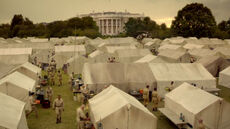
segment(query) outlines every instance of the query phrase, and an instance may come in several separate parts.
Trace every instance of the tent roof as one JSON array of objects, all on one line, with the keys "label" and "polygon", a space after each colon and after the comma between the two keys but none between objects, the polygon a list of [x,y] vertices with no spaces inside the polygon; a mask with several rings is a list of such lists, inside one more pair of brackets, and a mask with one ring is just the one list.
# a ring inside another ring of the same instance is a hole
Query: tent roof
[{"label": "tent roof", "polygon": [[18,129],[18,125],[20,121],[22,114],[22,113],[24,110],[25,103],[14,98],[2,93],[0,93],[0,103],[1,101],[0,108],[0,127],[6,128],[9,129]]},{"label": "tent roof", "polygon": [[186,51],[179,50],[167,49],[165,50],[159,51],[161,52],[157,55],[160,56],[174,59],[178,59],[186,54]]},{"label": "tent roof", "polygon": [[5,64],[0,62],[0,79],[6,75],[9,74],[10,71],[16,67],[15,65]]},{"label": "tent roof", "polygon": [[115,113],[117,111],[123,107],[130,105],[135,107],[149,115],[155,117],[151,112],[147,109],[137,100],[133,97],[124,92],[119,89],[114,87],[115,86],[110,85],[110,86],[91,99],[89,101],[90,109],[93,114],[95,122],[97,122],[105,118],[111,114]]},{"label": "tent roof", "polygon": [[[18,67],[23,67],[37,74],[37,73],[41,73],[41,68],[38,67],[28,62],[27,62],[23,64]],[[17,69],[17,68],[16,67],[16,69]]]},{"label": "tent roof", "polygon": [[228,62],[223,58],[219,56],[208,56],[203,58],[202,58],[197,61],[196,63],[201,63],[204,67],[205,65],[205,67],[213,64],[218,65],[230,65],[230,63]]},{"label": "tent roof", "polygon": [[[66,63],[72,63],[73,62],[77,64],[78,63],[80,62],[77,61],[80,61],[84,62],[88,59],[87,58],[81,55],[74,55],[76,56],[69,58],[71,59],[68,59]],[[76,62],[73,61],[77,60]]]},{"label": "tent roof", "polygon": [[84,81],[88,84],[112,83],[123,83],[125,78],[123,72],[124,74],[124,65],[120,63],[96,63],[92,64],[88,63],[85,63],[83,69],[85,77],[84,76]]},{"label": "tent roof", "polygon": [[192,64],[188,63],[149,63],[150,68],[152,71],[157,81],[158,80],[194,80],[198,80],[215,79],[201,64],[195,63]]},{"label": "tent roof", "polygon": [[32,54],[32,48],[0,48],[0,55],[28,55]]},{"label": "tent roof", "polygon": [[116,50],[115,52],[118,56],[118,57],[122,58],[123,57],[140,57],[141,55],[141,57],[145,56],[149,54],[151,54],[151,52],[147,49],[124,49],[122,50]]},{"label": "tent roof", "polygon": [[99,55],[103,54],[103,52],[99,50],[97,50],[88,55],[88,57],[93,58]]},{"label": "tent roof", "polygon": [[59,53],[60,52],[81,52],[79,51],[84,52],[86,51],[86,50],[84,45],[66,45],[64,46],[55,46],[55,52]]},{"label": "tent roof", "polygon": [[219,73],[230,75],[230,66],[228,67]]},{"label": "tent roof", "polygon": [[204,47],[204,45],[202,45],[191,43],[187,43],[187,44],[183,46],[183,48],[191,50],[189,49],[199,49]]},{"label": "tent roof", "polygon": [[219,52],[223,54],[223,55],[230,56],[230,47],[218,47],[214,49],[215,52]]},{"label": "tent roof", "polygon": [[29,91],[33,91],[35,86],[35,80],[32,79],[23,74],[20,73],[16,71],[16,72],[13,73],[8,75],[8,76],[5,77],[0,80],[0,85],[7,82],[11,83],[17,86],[27,90]]},{"label": "tent roof", "polygon": [[146,43],[145,42],[145,46],[150,46],[154,44],[154,42],[150,41]]},{"label": "tent roof", "polygon": [[155,79],[150,69],[146,63],[126,63],[128,64],[122,63],[98,63],[92,64],[86,63],[83,70],[84,72],[84,81],[88,83],[86,84],[94,84],[115,83],[120,84],[122,83],[135,82],[141,83],[146,82],[146,83],[153,82],[151,83],[155,82]]},{"label": "tent roof", "polygon": [[175,50],[181,48],[181,46],[180,45],[176,45],[166,44],[164,45],[162,45],[159,49],[159,50],[168,49],[174,49]]},{"label": "tent roof", "polygon": [[186,40],[184,38],[180,37],[175,37],[166,39],[167,40],[171,43],[174,44],[181,44]]},{"label": "tent roof", "polygon": [[189,50],[189,54],[193,55],[192,56],[204,57],[207,56],[214,55],[217,53],[215,51],[208,49],[191,49],[193,50]]},{"label": "tent roof", "polygon": [[172,91],[165,95],[168,98],[177,103],[181,106],[188,110],[189,111],[194,114],[196,114],[203,110],[212,104],[219,100],[221,100],[222,99],[205,91],[200,89],[200,88],[195,87],[187,83],[184,83]]},{"label": "tent roof", "polygon": [[145,63],[150,62],[156,58],[158,57],[151,54],[149,54],[145,56],[134,62],[137,63]]},{"label": "tent roof", "polygon": [[107,52],[109,53],[113,53],[117,50],[128,49],[135,49],[137,48],[133,45],[129,45],[131,46],[106,46]]}]

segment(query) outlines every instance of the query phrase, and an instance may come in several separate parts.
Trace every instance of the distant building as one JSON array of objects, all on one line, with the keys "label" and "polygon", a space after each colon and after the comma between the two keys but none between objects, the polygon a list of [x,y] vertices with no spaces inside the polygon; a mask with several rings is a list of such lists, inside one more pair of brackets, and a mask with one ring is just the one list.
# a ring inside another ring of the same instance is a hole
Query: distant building
[{"label": "distant building", "polygon": [[117,35],[125,31],[124,28],[126,22],[128,22],[128,19],[131,18],[139,18],[143,19],[144,18],[144,14],[133,13],[125,12],[99,12],[97,13],[83,14],[78,17],[84,17],[89,16],[93,18],[99,28],[99,32],[103,35]]}]

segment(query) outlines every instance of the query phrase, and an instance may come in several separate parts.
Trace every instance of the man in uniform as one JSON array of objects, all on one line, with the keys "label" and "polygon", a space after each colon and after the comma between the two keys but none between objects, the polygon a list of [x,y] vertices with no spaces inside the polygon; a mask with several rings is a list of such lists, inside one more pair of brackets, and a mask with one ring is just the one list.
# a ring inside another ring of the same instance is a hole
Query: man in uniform
[{"label": "man in uniform", "polygon": [[144,105],[146,108],[148,104],[149,92],[149,85],[147,85],[145,89],[144,87],[143,94]]},{"label": "man in uniform", "polygon": [[53,91],[51,87],[49,85],[47,89],[46,88],[46,93],[47,97],[50,102],[52,101]]},{"label": "man in uniform", "polygon": [[54,86],[55,84],[55,73],[53,72],[52,71],[50,75],[51,77],[51,85]]},{"label": "man in uniform", "polygon": [[76,114],[77,116],[76,120],[77,118],[77,123],[78,129],[84,129],[84,121],[86,118],[84,111],[85,105],[82,104],[78,109],[77,107]]},{"label": "man in uniform", "polygon": [[58,72],[59,84],[59,86],[62,86],[62,75],[60,69]]},{"label": "man in uniform", "polygon": [[198,129],[205,129],[205,125],[203,124],[203,120],[199,120],[199,122]]},{"label": "man in uniform", "polygon": [[86,96],[88,93],[87,85],[85,85],[80,87],[80,91],[81,93],[79,97],[80,103],[85,104],[83,103],[87,103],[85,102],[87,98],[86,97]]},{"label": "man in uniform", "polygon": [[154,90],[152,93],[152,97],[153,107],[153,111],[157,111],[158,107],[159,96],[158,95],[157,90],[155,87]]},{"label": "man in uniform", "polygon": [[56,124],[61,123],[61,119],[62,111],[64,111],[64,103],[62,97],[61,99],[61,95],[58,95],[58,98],[54,100],[56,101],[53,102],[53,108],[55,111],[57,116],[56,119]]},{"label": "man in uniform", "polygon": [[34,65],[38,66],[36,65],[38,65],[37,62],[37,57],[35,57],[34,60]]},{"label": "man in uniform", "polygon": [[30,113],[31,114],[34,110],[36,118],[38,118],[38,113],[36,105],[36,102],[35,93],[31,93],[30,97],[29,95],[29,100],[31,107],[32,108],[30,112],[28,112],[26,116],[28,117]]}]

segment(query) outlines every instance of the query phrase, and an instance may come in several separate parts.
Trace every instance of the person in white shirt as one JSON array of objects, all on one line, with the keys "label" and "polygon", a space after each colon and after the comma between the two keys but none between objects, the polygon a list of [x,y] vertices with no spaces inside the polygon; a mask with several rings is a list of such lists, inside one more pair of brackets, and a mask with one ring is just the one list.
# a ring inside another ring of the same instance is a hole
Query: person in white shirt
[{"label": "person in white shirt", "polygon": [[84,112],[85,105],[83,103],[78,109],[77,107],[76,113],[77,119],[76,117],[78,129],[84,129],[84,121],[86,118],[86,116]]}]

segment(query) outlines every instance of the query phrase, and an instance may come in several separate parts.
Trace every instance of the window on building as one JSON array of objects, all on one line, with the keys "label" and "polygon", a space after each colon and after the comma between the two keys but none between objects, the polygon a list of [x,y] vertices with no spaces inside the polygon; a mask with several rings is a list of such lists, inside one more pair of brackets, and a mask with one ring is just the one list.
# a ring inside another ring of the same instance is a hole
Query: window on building
[{"label": "window on building", "polygon": [[107,29],[105,25],[104,30],[105,35],[107,33],[106,30]]},{"label": "window on building", "polygon": [[113,33],[116,33],[116,26],[113,26]]},{"label": "window on building", "polygon": [[108,29],[108,33],[111,33],[111,26],[109,26]]},{"label": "window on building", "polygon": [[111,19],[109,19],[108,22],[108,26],[111,26]]},{"label": "window on building", "polygon": [[104,26],[106,26],[106,20],[104,20]]},{"label": "window on building", "polygon": [[116,26],[116,20],[114,18],[113,22],[113,26]]}]

